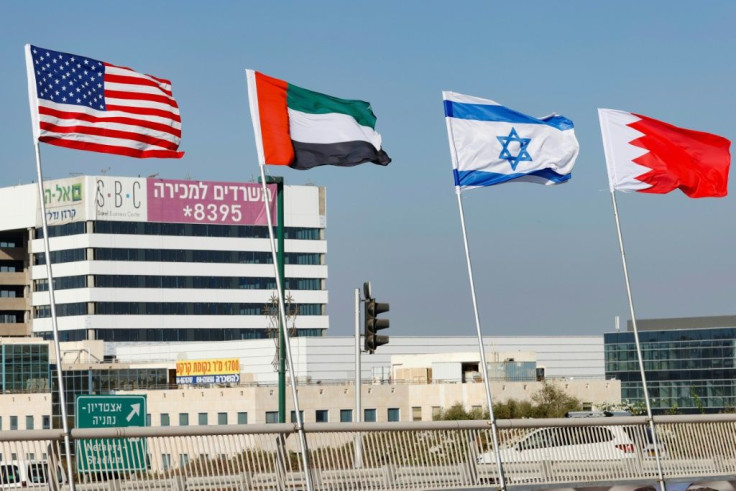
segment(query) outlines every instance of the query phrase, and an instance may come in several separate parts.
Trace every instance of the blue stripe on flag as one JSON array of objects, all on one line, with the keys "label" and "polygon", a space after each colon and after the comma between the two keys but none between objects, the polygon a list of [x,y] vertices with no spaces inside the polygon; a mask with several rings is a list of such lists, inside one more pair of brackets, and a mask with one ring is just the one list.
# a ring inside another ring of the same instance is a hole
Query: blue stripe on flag
[{"label": "blue stripe on flag", "polygon": [[454,170],[455,185],[462,188],[469,187],[482,187],[489,186],[528,176],[537,178],[548,181],[552,184],[557,184],[565,182],[571,178],[571,174],[563,175],[547,168],[527,173],[521,173],[505,174],[480,171],[462,171]]},{"label": "blue stripe on flag", "polygon": [[501,105],[493,105],[462,103],[446,100],[444,100],[445,116],[461,119],[500,122],[535,124],[542,124],[550,126],[562,131],[572,129],[574,126],[572,121],[560,115],[553,115],[540,119],[525,115]]}]

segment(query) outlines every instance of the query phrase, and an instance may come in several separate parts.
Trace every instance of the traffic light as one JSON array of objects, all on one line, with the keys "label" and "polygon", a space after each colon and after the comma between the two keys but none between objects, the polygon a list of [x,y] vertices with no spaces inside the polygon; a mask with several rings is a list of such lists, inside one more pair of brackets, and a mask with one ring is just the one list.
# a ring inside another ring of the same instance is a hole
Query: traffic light
[{"label": "traffic light", "polygon": [[377,335],[378,330],[389,328],[389,319],[378,319],[377,316],[385,312],[389,311],[389,304],[376,302],[375,298],[366,298],[365,303],[365,313],[364,317],[365,335],[364,347],[367,352],[373,354],[378,346],[388,344],[389,340],[389,336],[385,335]]}]

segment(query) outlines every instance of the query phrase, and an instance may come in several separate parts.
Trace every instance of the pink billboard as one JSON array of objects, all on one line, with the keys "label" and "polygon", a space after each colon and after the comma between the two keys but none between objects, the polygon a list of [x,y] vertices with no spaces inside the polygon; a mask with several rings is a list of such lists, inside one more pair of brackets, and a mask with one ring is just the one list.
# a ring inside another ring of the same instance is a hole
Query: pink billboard
[{"label": "pink billboard", "polygon": [[[231,225],[268,225],[263,200],[262,185],[255,183],[234,183],[182,180],[147,179],[147,210],[149,222],[199,223]],[[276,185],[268,185],[268,197],[274,224],[276,224],[275,206]]]}]

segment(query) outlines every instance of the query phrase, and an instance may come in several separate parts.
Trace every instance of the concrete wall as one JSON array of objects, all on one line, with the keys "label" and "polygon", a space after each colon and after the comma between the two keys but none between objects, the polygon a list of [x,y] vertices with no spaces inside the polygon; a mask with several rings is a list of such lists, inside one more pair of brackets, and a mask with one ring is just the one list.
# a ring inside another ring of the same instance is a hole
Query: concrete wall
[{"label": "concrete wall", "polygon": [[[11,429],[11,416],[17,417],[17,430],[36,429],[43,429],[43,416],[47,416],[51,417],[52,411],[52,398],[50,393],[38,393],[34,394],[0,394],[0,431],[6,431]],[[26,417],[28,416],[32,417],[33,423],[33,428],[28,428]]]},{"label": "concrete wall", "polygon": [[[207,413],[208,425],[217,425],[218,413],[228,413],[228,424],[237,424],[237,412],[248,412],[248,423],[266,423],[266,411],[278,411],[278,388],[274,387],[243,386],[224,388],[194,388],[160,391],[134,391],[125,393],[145,394],[147,398],[147,411],[151,416],[152,426],[160,425],[160,413],[169,413],[171,426],[179,425],[179,413],[189,413],[189,425],[198,425],[198,413]],[[361,388],[361,403],[363,409],[375,409],[377,422],[388,422],[388,408],[399,408],[400,421],[413,421],[413,407],[421,407],[421,420],[431,421],[434,407],[445,409],[459,402],[468,410],[478,406],[486,408],[484,385],[480,383],[452,384],[386,384],[374,385],[364,384]],[[332,385],[312,384],[299,386],[298,390],[300,407],[304,412],[304,422],[315,422],[316,410],[328,410],[328,422],[340,422],[340,409],[355,409],[355,393],[353,385]],[[573,380],[556,384],[567,394],[594,405],[606,402],[620,402],[620,382],[615,380]],[[538,382],[491,383],[494,402],[504,402],[511,398],[528,401],[533,394],[542,388],[543,384]],[[287,408],[289,412],[293,409],[291,389],[287,387]]]}]

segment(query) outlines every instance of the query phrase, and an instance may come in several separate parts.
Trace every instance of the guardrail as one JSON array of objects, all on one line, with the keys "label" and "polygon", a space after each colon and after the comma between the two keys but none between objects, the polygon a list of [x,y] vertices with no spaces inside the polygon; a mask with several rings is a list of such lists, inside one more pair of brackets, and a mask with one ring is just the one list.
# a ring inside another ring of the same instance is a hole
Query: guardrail
[{"label": "guardrail", "polygon": [[[82,490],[262,490],[307,489],[295,426],[290,424],[84,429],[72,429],[75,489]],[[440,421],[432,422],[366,423],[305,423],[313,489],[335,490],[444,489],[496,487],[498,480],[489,421]],[[507,488],[591,487],[629,484],[638,486],[657,483],[657,470],[644,416],[576,419],[498,420],[499,444]],[[736,481],[736,415],[655,416],[663,470],[666,482]],[[0,432],[0,479],[3,489],[14,485],[50,489],[70,489],[65,470],[61,429]]]},{"label": "guardrail", "polygon": [[[237,383],[207,384],[186,385],[182,384],[149,384],[123,383],[113,388],[113,393],[140,390],[152,391],[157,390],[187,390],[185,388],[199,389],[206,388],[239,387],[274,388],[278,387],[278,382],[266,382],[242,381]],[[432,385],[470,383],[481,383],[480,379],[475,380],[462,378],[454,379],[433,380],[428,382],[420,377],[420,382],[409,379],[397,379],[393,378],[382,380],[370,378],[365,378],[361,380],[361,385]],[[299,386],[348,387],[355,385],[355,379],[317,379],[313,380],[300,380]],[[50,380],[43,379],[46,385],[36,388],[28,389],[27,388],[0,390],[0,394],[30,394],[37,393],[48,394]],[[523,382],[530,383],[541,381],[534,378],[510,377],[492,377],[488,378],[492,382]],[[545,376],[544,381],[551,382],[564,382],[573,379],[569,377],[559,376]],[[616,379],[604,379],[598,376],[575,376],[574,380],[582,380],[599,381]],[[105,366],[117,364],[130,365],[126,362],[114,362]]]}]

